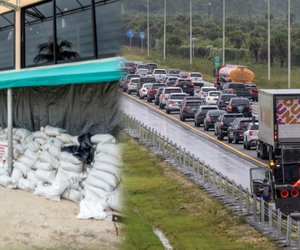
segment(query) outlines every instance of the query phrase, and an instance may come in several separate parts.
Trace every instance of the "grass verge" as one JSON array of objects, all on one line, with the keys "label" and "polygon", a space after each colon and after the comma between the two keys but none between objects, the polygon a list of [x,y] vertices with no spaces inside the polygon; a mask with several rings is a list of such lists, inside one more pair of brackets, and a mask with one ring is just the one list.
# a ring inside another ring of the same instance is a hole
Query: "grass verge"
[{"label": "grass verge", "polygon": [[[130,49],[129,51],[128,47],[123,47],[122,51],[122,55],[129,60],[133,60],[147,62],[153,62],[158,63],[160,68],[178,68],[182,70],[193,71],[199,71],[203,73],[207,81],[214,82],[213,71],[213,60],[205,58],[194,58],[191,66],[188,58],[184,58],[179,56],[167,55],[165,63],[162,58],[162,54],[155,51],[151,51],[150,57],[147,57],[147,53],[135,48]],[[288,74],[287,67],[282,68],[276,65],[271,68],[271,81],[268,80],[268,69],[267,64],[262,64],[250,63],[245,61],[241,61],[237,62],[231,61],[233,62],[226,62],[229,64],[241,64],[245,65],[249,68],[254,72],[256,77],[254,81],[261,88],[288,88]],[[291,72],[291,88],[300,88],[300,67],[292,67]]]},{"label": "grass verge", "polygon": [[125,236],[122,249],[163,249],[162,245],[153,232],[154,227],[162,230],[170,242],[174,249],[231,249],[229,250],[240,249],[278,249],[271,241],[261,235],[245,223],[244,220],[235,215],[216,200],[209,197],[201,190],[197,186],[186,180],[186,178],[158,156],[151,153],[145,148],[139,145],[127,135],[123,135],[124,146],[123,153],[124,169],[123,180],[125,208],[124,214],[126,221],[123,230]]}]

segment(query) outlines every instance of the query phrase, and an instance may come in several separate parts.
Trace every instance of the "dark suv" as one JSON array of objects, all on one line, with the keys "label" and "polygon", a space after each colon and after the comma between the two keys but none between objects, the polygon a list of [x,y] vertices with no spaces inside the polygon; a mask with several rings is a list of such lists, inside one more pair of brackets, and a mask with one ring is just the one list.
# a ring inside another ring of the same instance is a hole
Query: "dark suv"
[{"label": "dark suv", "polygon": [[185,98],[182,102],[180,109],[180,119],[181,121],[185,121],[186,118],[194,118],[195,113],[197,112],[198,108],[203,102],[200,98]]},{"label": "dark suv", "polygon": [[223,140],[224,137],[227,136],[228,127],[229,127],[232,122],[233,122],[235,118],[239,117],[243,117],[243,115],[239,113],[235,113],[229,114],[231,113],[226,113],[220,116],[219,116],[215,123],[215,134],[219,140]]},{"label": "dark suv", "polygon": [[147,100],[148,102],[152,102],[155,98],[156,93],[158,88],[161,87],[166,87],[166,84],[160,83],[153,83],[150,87],[148,92],[147,95]]},{"label": "dark suv", "polygon": [[228,133],[227,135],[228,139],[228,143],[231,143],[232,141],[236,144],[240,143],[239,142],[239,141],[243,141],[243,135],[246,130],[249,123],[252,122],[252,118],[244,117],[238,117],[240,118],[236,118],[233,122],[228,128]]},{"label": "dark suv", "polygon": [[194,84],[193,84],[191,79],[182,78],[178,78],[176,82],[175,86],[178,87],[182,88],[183,92],[188,94],[192,96],[194,95]]},{"label": "dark suv", "polygon": [[235,97],[231,99],[227,107],[227,112],[230,113],[241,113],[246,117],[251,117],[252,115],[252,107],[249,100],[250,99],[244,98]]},{"label": "dark suv", "polygon": [[206,115],[206,113],[210,110],[218,110],[218,107],[215,105],[200,105],[196,113],[195,114],[195,126],[198,127],[204,123],[204,119]]},{"label": "dark suv", "polygon": [[208,131],[210,127],[211,128],[214,128],[214,124],[220,115],[224,114],[225,113],[227,112],[223,110],[209,110],[206,115],[204,119],[204,130]]},{"label": "dark suv", "polygon": [[224,94],[224,93],[220,95],[216,105],[217,105],[220,110],[226,110],[227,106],[229,103],[231,98],[236,97],[238,96],[234,94]]},{"label": "dark suv", "polygon": [[250,99],[251,97],[250,89],[246,87],[247,86],[243,83],[237,83],[227,82],[223,87],[223,93],[231,94],[235,94],[239,97],[244,97]]}]

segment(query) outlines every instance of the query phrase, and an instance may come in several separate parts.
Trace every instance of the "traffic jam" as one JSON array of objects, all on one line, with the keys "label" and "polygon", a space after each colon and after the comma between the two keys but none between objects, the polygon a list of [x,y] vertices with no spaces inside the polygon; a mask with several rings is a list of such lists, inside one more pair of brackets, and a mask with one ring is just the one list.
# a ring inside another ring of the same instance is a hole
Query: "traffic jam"
[{"label": "traffic jam", "polygon": [[155,110],[177,118],[179,123],[186,124],[203,134],[213,137],[223,145],[227,144],[229,149],[240,152],[244,152],[258,164],[259,168],[251,169],[251,190],[259,196],[259,188],[265,179],[269,181],[276,207],[287,213],[298,211],[300,206],[299,169],[300,156],[299,131],[300,118],[298,116],[300,94],[299,90],[292,91],[288,90],[258,90],[254,81],[254,73],[246,67],[237,65],[227,65],[218,69],[216,79],[214,84],[206,82],[201,72],[188,72],[177,69],[160,69],[156,63],[145,64],[141,62],[126,62],[121,66],[125,76],[120,80],[120,87],[124,94],[146,105],[150,105]]}]

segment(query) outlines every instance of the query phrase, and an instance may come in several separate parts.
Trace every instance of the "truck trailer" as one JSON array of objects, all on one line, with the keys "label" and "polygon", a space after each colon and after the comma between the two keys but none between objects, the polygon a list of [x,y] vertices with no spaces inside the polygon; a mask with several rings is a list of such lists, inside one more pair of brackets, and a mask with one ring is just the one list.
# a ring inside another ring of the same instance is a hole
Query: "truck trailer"
[{"label": "truck trailer", "polygon": [[300,212],[300,161],[300,89],[267,89],[259,91],[259,125],[257,149],[257,156],[263,159],[269,160],[269,167],[264,169],[251,170],[252,188],[253,192],[258,194],[258,187],[262,181],[258,177],[258,171],[263,172],[263,178],[268,178],[272,192],[272,195],[277,208],[279,208],[282,212],[287,214]]}]

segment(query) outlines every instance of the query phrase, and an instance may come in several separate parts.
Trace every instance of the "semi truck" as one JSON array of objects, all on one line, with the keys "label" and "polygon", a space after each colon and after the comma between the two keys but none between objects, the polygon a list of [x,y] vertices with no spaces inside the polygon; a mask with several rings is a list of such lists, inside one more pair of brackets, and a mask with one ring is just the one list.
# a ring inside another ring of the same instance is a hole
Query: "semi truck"
[{"label": "semi truck", "polygon": [[257,156],[261,158],[270,161],[267,168],[250,169],[251,183],[251,187],[253,192],[259,195],[259,187],[265,178],[269,179],[269,183],[273,199],[277,208],[278,208],[285,214],[300,213],[300,125],[300,89],[267,89],[259,91],[259,124],[257,148]]}]

